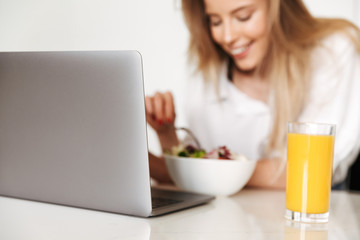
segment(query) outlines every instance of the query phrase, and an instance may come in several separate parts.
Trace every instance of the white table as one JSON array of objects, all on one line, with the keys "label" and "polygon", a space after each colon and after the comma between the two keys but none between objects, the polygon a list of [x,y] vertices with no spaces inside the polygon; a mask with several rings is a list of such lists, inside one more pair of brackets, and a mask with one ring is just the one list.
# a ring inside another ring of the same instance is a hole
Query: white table
[{"label": "white table", "polygon": [[317,225],[301,224],[294,224],[283,217],[285,205],[285,193],[281,191],[273,191],[246,189],[231,197],[220,197],[208,204],[159,217],[146,219],[102,212],[55,205],[9,198],[0,197],[0,240],[37,239],[37,240],[48,239],[54,240],[61,239],[132,239],[140,240],[157,239],[237,239],[250,239],[282,240],[305,239],[328,240],[332,239],[351,240],[360,239],[360,193],[350,193],[342,191],[333,191],[331,196],[330,223]]}]

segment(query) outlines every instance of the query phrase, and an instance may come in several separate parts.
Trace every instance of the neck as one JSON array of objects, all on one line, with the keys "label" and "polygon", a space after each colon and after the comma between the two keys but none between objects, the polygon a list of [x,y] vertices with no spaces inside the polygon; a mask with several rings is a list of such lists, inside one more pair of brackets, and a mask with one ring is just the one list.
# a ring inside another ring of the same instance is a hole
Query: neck
[{"label": "neck", "polygon": [[232,81],[235,86],[240,90],[249,96],[255,99],[262,101],[266,103],[268,98],[269,86],[269,84],[266,78],[262,77],[258,70],[246,71],[239,71],[238,69],[234,69],[233,72],[233,76]]}]

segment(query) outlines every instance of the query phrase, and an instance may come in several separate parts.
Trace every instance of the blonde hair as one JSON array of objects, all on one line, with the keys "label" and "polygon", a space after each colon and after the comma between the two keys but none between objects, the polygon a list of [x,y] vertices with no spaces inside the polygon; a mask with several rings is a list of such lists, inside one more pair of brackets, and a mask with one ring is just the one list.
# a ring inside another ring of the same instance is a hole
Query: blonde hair
[{"label": "blonde hair", "polygon": [[[341,19],[334,19],[316,18],[311,15],[301,0],[268,0],[269,15],[270,47],[261,67],[270,82],[270,90],[273,97],[273,126],[269,137],[268,152],[280,150],[284,147],[286,136],[286,126],[288,121],[296,120],[301,112],[306,102],[309,85],[311,80],[310,76],[311,72],[310,60],[311,54],[314,48],[320,45],[322,39],[336,32],[342,32],[349,36],[352,40],[358,52],[360,53],[360,31],[356,26],[348,21]],[[204,78],[211,81],[217,86],[220,69],[224,62],[229,60],[229,56],[212,40],[206,14],[203,0],[182,0],[182,7],[184,18],[190,33],[190,40],[188,50],[190,62],[196,61],[198,71],[201,72]]]}]

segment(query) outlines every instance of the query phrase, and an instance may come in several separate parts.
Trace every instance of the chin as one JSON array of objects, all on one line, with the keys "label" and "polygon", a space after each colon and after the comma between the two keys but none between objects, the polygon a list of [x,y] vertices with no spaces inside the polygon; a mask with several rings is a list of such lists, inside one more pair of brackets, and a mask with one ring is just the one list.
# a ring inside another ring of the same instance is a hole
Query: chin
[{"label": "chin", "polygon": [[236,67],[238,71],[243,72],[251,72],[255,71],[256,67],[257,66],[249,65],[240,64],[242,65],[238,64],[236,64]]}]

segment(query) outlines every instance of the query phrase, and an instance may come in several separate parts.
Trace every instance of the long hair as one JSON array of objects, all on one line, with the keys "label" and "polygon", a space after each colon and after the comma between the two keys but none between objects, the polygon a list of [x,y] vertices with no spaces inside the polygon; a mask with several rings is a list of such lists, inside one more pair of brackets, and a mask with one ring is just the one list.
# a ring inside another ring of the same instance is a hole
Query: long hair
[{"label": "long hair", "polygon": [[[270,134],[267,148],[268,152],[281,150],[285,146],[287,122],[297,120],[307,100],[311,78],[312,71],[310,57],[314,48],[319,46],[324,38],[336,32],[344,32],[352,41],[360,54],[360,31],[354,24],[342,19],[334,19],[316,18],[311,15],[301,0],[268,0],[270,42],[268,51],[261,67],[270,84],[271,100],[273,111],[273,126]],[[182,7],[184,18],[190,33],[190,39],[188,50],[190,62],[195,61],[198,70],[206,80],[213,82],[217,88],[220,69],[223,64],[229,57],[212,39],[203,0],[182,0]]]}]

